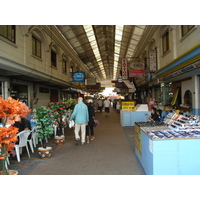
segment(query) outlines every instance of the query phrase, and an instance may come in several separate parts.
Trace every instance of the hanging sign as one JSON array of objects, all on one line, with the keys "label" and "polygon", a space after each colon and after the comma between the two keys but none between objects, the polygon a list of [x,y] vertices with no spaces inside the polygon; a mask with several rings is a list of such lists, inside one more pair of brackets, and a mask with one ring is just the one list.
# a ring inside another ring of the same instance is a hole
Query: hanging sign
[{"label": "hanging sign", "polygon": [[100,83],[96,83],[95,85],[86,85],[86,88],[89,89],[100,89],[101,85]]},{"label": "hanging sign", "polygon": [[129,70],[129,77],[139,77],[144,76],[144,70]]},{"label": "hanging sign", "polygon": [[96,85],[96,79],[94,78],[89,78],[85,80],[87,80],[86,86],[87,85]]},{"label": "hanging sign", "polygon": [[131,63],[130,69],[131,68],[129,71],[129,77],[139,77],[144,76],[145,72],[144,74],[144,64],[140,62],[136,62],[138,63]]},{"label": "hanging sign", "polygon": [[127,68],[127,59],[123,58],[122,61],[122,79],[128,79]]},{"label": "hanging sign", "polygon": [[77,82],[81,81],[85,81],[85,73],[83,72],[72,72],[72,81]]},{"label": "hanging sign", "polygon": [[122,78],[118,78],[118,81],[119,83],[124,81],[123,80]]},{"label": "hanging sign", "polygon": [[157,67],[156,61],[157,63],[156,53],[156,49],[153,50],[149,50],[149,60],[150,64],[149,62],[150,70],[150,72],[152,72],[156,71]]}]

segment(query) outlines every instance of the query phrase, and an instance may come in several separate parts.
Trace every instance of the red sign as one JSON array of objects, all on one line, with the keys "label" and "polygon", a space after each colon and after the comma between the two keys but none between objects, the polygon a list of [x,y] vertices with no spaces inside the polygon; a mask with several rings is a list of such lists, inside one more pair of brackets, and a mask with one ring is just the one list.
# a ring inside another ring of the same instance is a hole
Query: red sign
[{"label": "red sign", "polygon": [[144,70],[129,70],[129,77],[139,77],[144,76]]},{"label": "red sign", "polygon": [[127,79],[128,78],[127,71],[127,61],[124,57],[124,59],[122,59],[122,79]]}]

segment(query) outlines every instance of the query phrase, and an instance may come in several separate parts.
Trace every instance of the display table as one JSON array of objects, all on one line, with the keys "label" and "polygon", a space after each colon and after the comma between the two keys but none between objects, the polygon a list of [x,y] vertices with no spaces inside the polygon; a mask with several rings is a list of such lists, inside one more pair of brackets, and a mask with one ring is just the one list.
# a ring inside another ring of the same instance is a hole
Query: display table
[{"label": "display table", "polygon": [[139,104],[141,105],[137,105],[133,110],[134,111],[126,111],[120,110],[120,122],[122,127],[127,126],[134,126],[135,124],[135,122],[146,122],[147,120],[147,116],[146,118],[145,114],[151,115],[151,113],[152,112],[148,111],[148,107],[145,104],[145,108],[143,109],[144,104]]},{"label": "display table", "polygon": [[[135,153],[142,166],[144,170],[147,175],[200,175],[200,141],[199,136],[193,137],[193,136],[186,138],[175,138],[153,139],[145,132],[144,132],[142,128],[135,124],[134,128],[135,130],[134,135]],[[159,128],[162,130],[168,129],[168,127],[164,126]]]}]

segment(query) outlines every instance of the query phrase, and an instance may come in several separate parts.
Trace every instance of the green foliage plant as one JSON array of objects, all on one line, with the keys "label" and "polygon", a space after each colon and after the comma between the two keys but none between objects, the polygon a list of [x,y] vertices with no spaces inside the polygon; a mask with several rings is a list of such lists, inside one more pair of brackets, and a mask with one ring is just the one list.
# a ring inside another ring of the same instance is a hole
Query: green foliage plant
[{"label": "green foliage plant", "polygon": [[50,137],[53,133],[52,120],[53,120],[51,116],[51,110],[43,106],[40,106],[42,107],[38,109],[34,109],[33,112],[35,115],[36,123],[36,127],[39,141],[43,142],[42,143],[42,147],[45,148],[46,148],[46,138],[50,138]]}]

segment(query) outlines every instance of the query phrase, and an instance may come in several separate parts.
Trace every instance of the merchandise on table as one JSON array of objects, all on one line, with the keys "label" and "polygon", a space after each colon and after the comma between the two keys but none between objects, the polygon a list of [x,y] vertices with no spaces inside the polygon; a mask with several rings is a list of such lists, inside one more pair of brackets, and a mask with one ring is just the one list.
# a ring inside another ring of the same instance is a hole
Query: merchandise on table
[{"label": "merchandise on table", "polygon": [[183,115],[179,115],[173,112],[167,115],[165,121],[161,122],[136,122],[135,124],[141,128],[152,140],[159,139],[168,139],[187,138],[200,138],[200,117],[192,115],[187,117]]},{"label": "merchandise on table", "polygon": [[200,123],[199,116],[196,116],[192,115],[188,117],[186,117],[182,115],[180,115],[178,119],[176,120],[178,121],[172,121],[174,122],[170,124],[169,128],[173,130],[190,130],[188,131],[192,130],[197,129],[197,130],[200,129]]},{"label": "merchandise on table", "polygon": [[135,122],[135,124],[141,127],[145,127],[158,126],[165,126],[167,125],[163,123],[165,122],[161,122],[155,121],[157,122],[153,121],[150,121],[146,122]]},{"label": "merchandise on table", "polygon": [[181,138],[199,138],[200,136],[200,131],[196,132],[198,131],[187,131],[189,132],[183,131],[146,131],[146,134],[152,139],[164,139]]}]

